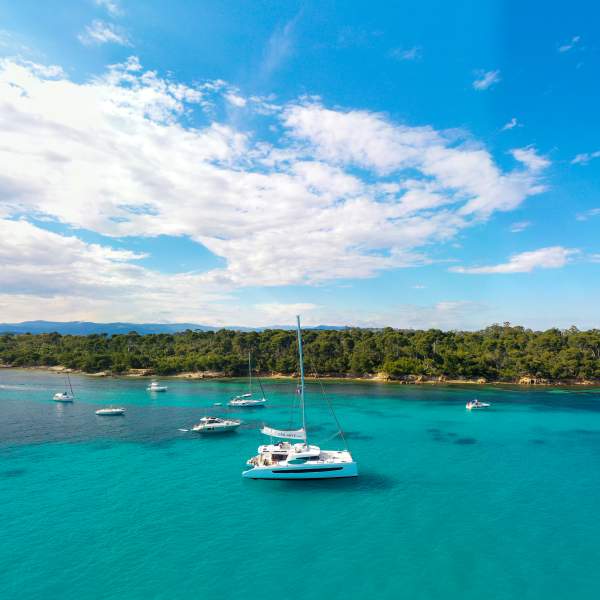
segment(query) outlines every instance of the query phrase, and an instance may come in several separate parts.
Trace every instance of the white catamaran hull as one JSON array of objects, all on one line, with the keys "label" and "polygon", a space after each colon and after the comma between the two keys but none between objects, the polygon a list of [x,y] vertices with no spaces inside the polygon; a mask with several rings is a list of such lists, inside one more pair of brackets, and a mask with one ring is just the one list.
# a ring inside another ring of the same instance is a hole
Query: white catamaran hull
[{"label": "white catamaran hull", "polygon": [[255,467],[243,472],[242,476],[246,478],[259,479],[318,479],[352,477],[358,476],[358,472],[357,463],[353,462],[346,463],[315,465],[308,465],[298,466],[294,465],[284,466],[275,466],[277,465]]}]

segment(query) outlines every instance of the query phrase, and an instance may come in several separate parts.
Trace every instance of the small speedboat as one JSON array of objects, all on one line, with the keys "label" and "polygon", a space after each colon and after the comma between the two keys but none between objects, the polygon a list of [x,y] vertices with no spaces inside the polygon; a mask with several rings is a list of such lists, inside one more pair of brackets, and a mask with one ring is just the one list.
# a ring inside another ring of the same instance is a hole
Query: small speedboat
[{"label": "small speedboat", "polygon": [[252,393],[242,394],[244,395],[237,396],[228,402],[228,406],[233,407],[243,407],[247,408],[258,407],[262,407],[266,405],[267,401],[265,397],[259,398],[253,398]]},{"label": "small speedboat", "polygon": [[119,407],[112,407],[104,408],[95,411],[95,414],[101,416],[114,416],[123,415],[125,412],[125,408]]},{"label": "small speedboat", "polygon": [[147,387],[147,391],[154,392],[166,392],[168,388],[165,386],[161,385],[157,382],[156,381],[152,381],[150,385]]},{"label": "small speedboat", "polygon": [[490,407],[490,403],[482,402],[478,401],[480,400],[475,399],[466,403],[466,409],[469,410],[476,409],[480,409]]},{"label": "small speedboat", "polygon": [[233,419],[225,419],[217,417],[207,417],[202,418],[199,423],[193,426],[191,430],[198,433],[204,433],[211,432],[213,433],[233,431],[241,425],[241,421]]}]

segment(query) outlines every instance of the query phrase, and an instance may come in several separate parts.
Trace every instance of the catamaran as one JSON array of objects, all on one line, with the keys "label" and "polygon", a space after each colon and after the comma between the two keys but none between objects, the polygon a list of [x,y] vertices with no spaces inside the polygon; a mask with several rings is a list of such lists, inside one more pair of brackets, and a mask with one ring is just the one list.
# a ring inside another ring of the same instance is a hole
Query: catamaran
[{"label": "catamaran", "polygon": [[73,402],[75,398],[69,375],[68,373],[65,373],[65,382],[69,389],[69,392],[66,391],[54,393],[53,400],[59,402]]},{"label": "catamaran", "polygon": [[258,446],[258,454],[246,462],[251,468],[242,473],[243,477],[255,479],[310,479],[352,477],[359,475],[357,465],[348,449],[342,450],[323,450],[317,446],[308,443],[305,409],[305,393],[304,370],[300,318],[297,316],[297,333],[301,383],[299,388],[302,425],[299,429],[291,430],[280,430],[265,426],[261,430],[263,434],[284,440],[297,440],[296,444],[286,441]]},{"label": "catamaran", "polygon": [[259,383],[261,394],[261,398],[255,398],[253,394],[252,381],[251,352],[248,356],[249,384],[249,392],[241,395],[236,396],[228,402],[228,406],[233,407],[243,407],[247,408],[258,407],[262,407],[266,405],[267,401],[264,395],[264,392],[260,378],[256,377]]}]

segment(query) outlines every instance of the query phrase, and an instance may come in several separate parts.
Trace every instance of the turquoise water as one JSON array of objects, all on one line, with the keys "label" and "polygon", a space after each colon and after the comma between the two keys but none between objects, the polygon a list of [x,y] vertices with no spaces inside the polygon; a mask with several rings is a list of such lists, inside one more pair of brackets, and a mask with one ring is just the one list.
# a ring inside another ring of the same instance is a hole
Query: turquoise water
[{"label": "turquoise water", "polygon": [[[214,402],[224,402],[243,389],[243,382],[169,380],[169,392],[152,396],[144,390],[149,381],[72,377],[78,400],[70,406],[51,401],[54,391],[62,390],[62,377],[47,373],[16,370],[0,370],[0,494],[2,521],[0,543],[0,598],[155,599],[202,598],[409,599],[549,599],[600,598],[600,518],[600,392],[592,390],[510,390],[338,383],[326,385],[361,471],[356,480],[285,482],[254,481],[240,478],[245,461],[262,441],[257,429],[263,418],[274,426],[287,426],[294,384],[284,381],[267,384],[271,407],[238,413],[246,423],[238,433],[204,438],[177,430],[194,424]],[[335,432],[316,388],[313,397],[308,416],[315,442],[324,444]],[[93,409],[113,402],[127,407],[126,417],[98,418]],[[475,396],[493,403],[491,410],[468,413],[463,404]],[[209,408],[210,414],[224,414],[227,408]]]}]

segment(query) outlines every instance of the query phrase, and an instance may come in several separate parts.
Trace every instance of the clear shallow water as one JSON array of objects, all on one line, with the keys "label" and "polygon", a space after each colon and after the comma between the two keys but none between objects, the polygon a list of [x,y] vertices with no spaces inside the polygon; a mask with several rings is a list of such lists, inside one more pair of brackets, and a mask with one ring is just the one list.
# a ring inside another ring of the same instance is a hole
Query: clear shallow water
[{"label": "clear shallow water", "polygon": [[[226,402],[245,383],[170,380],[168,393],[152,395],[145,391],[148,381],[72,377],[78,400],[71,405],[52,402],[51,395],[63,388],[60,375],[18,370],[0,370],[0,497],[3,518],[0,540],[0,599],[32,598],[174,599],[191,597],[244,599],[301,597],[305,600],[332,598],[564,599],[600,597],[600,518],[600,392],[591,390],[509,390],[343,383],[326,385],[361,470],[357,480],[286,482],[250,481],[239,477],[245,461],[263,440],[256,429],[264,419],[274,426],[288,426],[293,382],[267,383],[270,408],[236,412],[246,423],[238,433],[208,438],[177,431],[196,422],[214,402]],[[325,442],[335,431],[316,389],[309,385],[312,401],[308,415],[316,443]],[[94,409],[111,403],[127,406],[125,418],[98,418]],[[468,413],[463,404],[475,396],[494,403],[491,410]],[[214,406],[208,413],[223,414],[228,409]]]}]

